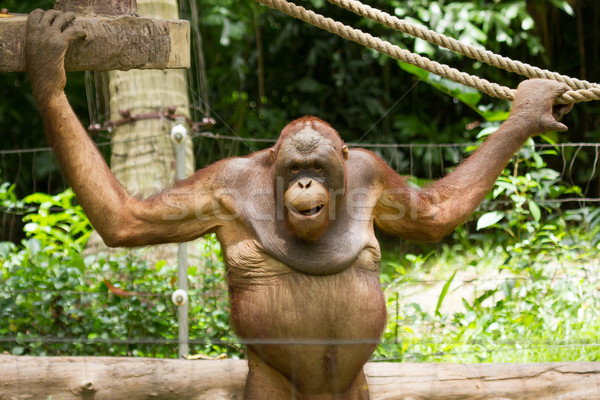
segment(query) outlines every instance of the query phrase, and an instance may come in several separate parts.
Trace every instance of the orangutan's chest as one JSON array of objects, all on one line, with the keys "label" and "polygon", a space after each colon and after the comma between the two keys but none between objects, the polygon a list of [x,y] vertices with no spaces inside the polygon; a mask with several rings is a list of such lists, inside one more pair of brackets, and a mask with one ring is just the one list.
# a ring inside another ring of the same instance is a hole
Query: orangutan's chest
[{"label": "orangutan's chest", "polygon": [[362,250],[353,265],[339,273],[327,275],[311,275],[298,272],[266,254],[254,240],[238,242],[233,246],[228,246],[226,257],[228,281],[231,300],[233,321],[241,335],[276,337],[286,337],[290,336],[309,337],[316,335],[320,337],[338,336],[332,329],[350,336],[377,335],[379,327],[368,328],[371,316],[378,321],[380,315],[385,314],[385,307],[378,274],[379,248],[376,241]]},{"label": "orangutan's chest", "polygon": [[[354,262],[341,272],[333,274],[307,274],[300,271],[296,268],[292,267],[270,255],[256,238],[251,237],[246,239],[227,243],[223,243],[225,261],[227,268],[228,282],[231,287],[255,287],[275,285],[301,285],[305,287],[319,287],[323,285],[324,291],[333,284],[338,285],[351,284],[356,277],[355,275],[360,275],[359,281],[365,278],[361,274],[365,274],[378,281],[378,275],[379,261],[381,257],[379,245],[374,237],[367,241],[357,253]],[[314,251],[314,261],[318,266],[319,258],[319,251]],[[305,256],[310,257],[310,253]],[[349,270],[353,272],[345,272]]]}]

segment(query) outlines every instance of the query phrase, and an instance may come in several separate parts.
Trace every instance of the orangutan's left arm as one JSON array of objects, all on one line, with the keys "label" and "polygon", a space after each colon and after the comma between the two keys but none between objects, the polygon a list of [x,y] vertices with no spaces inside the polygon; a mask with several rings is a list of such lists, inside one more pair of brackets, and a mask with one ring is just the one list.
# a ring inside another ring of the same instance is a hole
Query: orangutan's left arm
[{"label": "orangutan's left arm", "polygon": [[381,196],[374,211],[375,222],[382,230],[413,240],[436,241],[448,234],[471,214],[491,189],[510,159],[529,137],[549,131],[566,131],[567,127],[557,120],[569,111],[571,106],[555,106],[556,98],[569,89],[566,85],[547,80],[534,79],[522,82],[517,91],[513,109],[509,117],[496,132],[491,135],[468,159],[447,176],[420,190],[410,187],[403,178],[386,166],[380,168],[383,184]]}]

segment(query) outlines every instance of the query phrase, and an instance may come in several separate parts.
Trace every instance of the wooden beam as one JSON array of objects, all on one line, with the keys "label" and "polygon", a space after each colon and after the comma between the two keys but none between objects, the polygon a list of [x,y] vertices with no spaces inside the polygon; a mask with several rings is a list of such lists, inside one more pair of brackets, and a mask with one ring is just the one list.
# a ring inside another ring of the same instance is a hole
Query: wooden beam
[{"label": "wooden beam", "polygon": [[134,14],[137,10],[137,4],[136,0],[56,0],[54,8],[64,11],[71,11],[78,14],[101,15],[115,15]]},{"label": "wooden beam", "polygon": [[[65,66],[68,71],[94,70],[98,71],[144,69],[190,68],[190,33],[189,22],[184,20],[164,20],[126,15],[121,16],[79,16],[74,22],[87,32],[87,38],[76,42],[69,48],[65,60]],[[0,18],[0,72],[25,71],[24,41],[26,29],[26,15]]]},{"label": "wooden beam", "polygon": [[[153,398],[188,400],[212,400],[241,399],[247,370],[247,362],[236,360],[197,361],[162,359],[96,357],[21,357],[0,355],[0,400],[43,399],[50,398],[68,400],[82,399],[109,400],[139,400]],[[450,399],[473,400],[514,400],[595,399],[600,398],[600,362],[583,362],[578,363],[502,364],[482,364],[470,365],[448,364],[381,363],[368,363],[365,368],[372,400],[446,400]]]}]

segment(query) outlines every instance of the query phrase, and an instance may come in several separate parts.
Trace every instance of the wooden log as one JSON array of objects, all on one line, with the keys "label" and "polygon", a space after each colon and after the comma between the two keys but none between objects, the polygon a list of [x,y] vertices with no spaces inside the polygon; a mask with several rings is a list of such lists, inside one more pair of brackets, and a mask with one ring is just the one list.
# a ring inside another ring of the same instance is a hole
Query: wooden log
[{"label": "wooden log", "polygon": [[[150,398],[188,400],[224,400],[241,399],[247,368],[246,361],[232,360],[198,361],[161,359],[98,357],[21,357],[0,355],[0,400],[43,399],[47,398],[69,400],[80,399],[109,400],[140,400]],[[565,363],[517,364],[483,364],[469,365],[447,364],[369,363],[365,368],[372,400],[513,400],[600,399],[600,362]]]},{"label": "wooden log", "polygon": [[600,363],[594,362],[568,363],[515,364],[444,364],[378,363],[368,363],[365,369],[373,400],[522,400],[553,400],[600,399]]},{"label": "wooden log", "polygon": [[[190,68],[190,33],[189,22],[184,20],[164,20],[126,15],[122,16],[80,16],[73,22],[82,26],[87,34],[86,39],[77,41],[70,46],[65,59],[65,66],[68,71],[94,70],[98,71],[144,69]],[[17,15],[10,17],[0,18],[0,72],[25,71],[24,41],[26,29],[26,15]]]}]

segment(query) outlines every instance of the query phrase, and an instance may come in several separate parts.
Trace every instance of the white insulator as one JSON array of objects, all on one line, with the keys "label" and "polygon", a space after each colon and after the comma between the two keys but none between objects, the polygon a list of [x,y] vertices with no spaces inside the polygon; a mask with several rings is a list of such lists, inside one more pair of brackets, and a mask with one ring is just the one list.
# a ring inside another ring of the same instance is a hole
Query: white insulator
[{"label": "white insulator", "polygon": [[183,142],[187,136],[188,131],[186,127],[182,124],[177,124],[172,128],[171,133],[171,140],[176,143],[179,144]]},{"label": "white insulator", "polygon": [[177,289],[179,290],[174,291],[171,298],[173,303],[178,306],[181,306],[187,304],[188,300],[188,296],[187,291],[181,289]]}]

